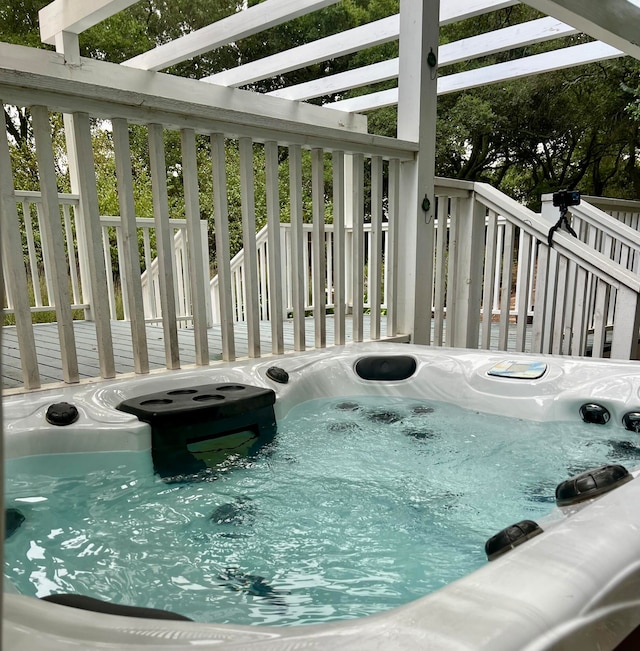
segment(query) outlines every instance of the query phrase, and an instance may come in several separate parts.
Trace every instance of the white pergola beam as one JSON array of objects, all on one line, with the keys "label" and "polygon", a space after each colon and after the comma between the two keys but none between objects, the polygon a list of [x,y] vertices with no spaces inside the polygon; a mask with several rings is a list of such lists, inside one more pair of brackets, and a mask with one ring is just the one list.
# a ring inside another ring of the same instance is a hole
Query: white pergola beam
[{"label": "white pergola beam", "polygon": [[635,58],[640,60],[640,7],[636,1],[622,0],[526,0],[527,4],[547,14],[572,25],[580,31],[588,34],[594,38],[610,45]]},{"label": "white pergola beam", "polygon": [[55,0],[39,11],[40,36],[43,43],[55,44],[56,36],[63,32],[78,34],[136,3],[139,0]]},{"label": "white pergola beam", "polygon": [[[0,87],[6,95],[2,97],[7,103],[12,96],[28,91],[74,96],[73,110],[91,112],[92,102],[114,102],[111,117],[127,117],[126,105],[148,111],[148,120],[152,121],[154,114],[164,112],[169,115],[177,110],[175,126],[183,126],[180,116],[188,108],[193,116],[241,127],[252,125],[265,131],[270,129],[308,135],[315,130],[332,129],[359,133],[364,136],[366,132],[366,120],[364,116],[337,114],[309,104],[303,105],[272,97],[261,96],[257,102],[256,94],[249,91],[202,84],[198,81],[166,74],[128,68],[117,64],[81,58],[78,66],[65,66],[63,55],[51,51],[4,43],[0,43]],[[67,110],[68,105],[46,104],[48,98],[39,100],[53,109]],[[122,114],[118,113],[118,106],[122,106]]]},{"label": "white pergola beam", "polygon": [[[595,62],[624,56],[623,52],[607,44],[599,42],[592,42],[527,57],[512,61],[445,76],[438,79],[438,95],[446,94],[491,84]],[[378,108],[398,104],[398,89],[395,88],[353,98],[325,104],[326,108],[334,108],[349,112],[364,112]]]},{"label": "white pergola beam", "polygon": [[[576,33],[574,28],[555,19],[546,17],[439,46],[439,67],[496,53],[516,47],[522,47],[535,43],[546,41]],[[270,92],[269,95],[295,100],[305,100],[397,78],[399,69],[398,58],[363,67]]]},{"label": "white pergola beam", "polygon": [[158,71],[235,41],[260,32],[282,23],[334,4],[341,0],[265,0],[265,1],[236,13],[200,29],[125,61],[123,65],[141,69]]},{"label": "white pergola beam", "polygon": [[597,41],[530,56],[507,62],[443,77],[439,79],[438,88],[438,94],[445,94],[495,83],[553,71],[620,57],[625,53],[607,44]]},{"label": "white pergola beam", "polygon": [[[201,81],[227,86],[240,86],[281,74],[398,39],[400,26],[399,15],[394,15],[282,52],[250,63],[203,78]],[[440,24],[446,24],[517,4],[514,0],[453,0],[442,7]]]},{"label": "white pergola beam", "polygon": [[399,58],[394,58],[388,60],[336,74],[312,80],[308,82],[290,86],[267,93],[269,95],[292,100],[305,100],[328,95],[397,78],[399,71]]}]

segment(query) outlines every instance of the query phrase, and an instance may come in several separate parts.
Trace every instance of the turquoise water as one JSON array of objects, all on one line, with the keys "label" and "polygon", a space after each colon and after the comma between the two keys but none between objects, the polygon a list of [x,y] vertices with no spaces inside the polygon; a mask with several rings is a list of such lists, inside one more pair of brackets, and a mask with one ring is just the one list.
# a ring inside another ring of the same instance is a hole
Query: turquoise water
[{"label": "turquoise water", "polygon": [[484,541],[502,528],[522,519],[537,519],[553,509],[555,485],[570,475],[606,463],[623,463],[628,469],[637,465],[640,454],[635,435],[619,427],[586,425],[582,423],[540,424],[492,416],[434,402],[360,397],[309,401],[294,408],[280,424],[276,441],[254,459],[231,458],[199,482],[167,484],[153,475],[149,454],[140,452],[61,455],[14,460],[7,463],[7,506],[20,509],[26,521],[5,543],[5,574],[23,594],[42,596],[63,591],[84,594],[115,602],[173,610],[199,621],[245,624],[294,625],[354,618],[392,608],[433,591],[485,564]]}]

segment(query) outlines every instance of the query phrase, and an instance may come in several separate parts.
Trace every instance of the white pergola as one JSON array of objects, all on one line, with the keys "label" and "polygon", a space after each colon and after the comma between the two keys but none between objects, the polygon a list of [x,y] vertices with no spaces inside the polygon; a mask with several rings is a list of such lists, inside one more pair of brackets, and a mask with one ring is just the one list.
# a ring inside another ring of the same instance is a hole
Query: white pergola
[{"label": "white pergola", "polygon": [[[488,65],[475,70],[441,77],[437,85],[438,95],[530,75],[627,55],[640,58],[640,6],[637,0],[610,0],[604,3],[593,0],[530,0],[528,4],[549,16],[443,45],[438,55],[438,68],[456,63],[581,32],[594,38],[592,42],[525,57],[504,64]],[[341,0],[267,0],[123,62],[125,66],[145,70],[158,71],[300,16],[318,11]],[[202,78],[203,82],[229,87],[238,87],[381,44],[400,39],[401,31],[401,15],[395,15]],[[137,0],[56,0],[39,12],[42,42],[53,44],[71,62],[78,59],[77,35],[110,16],[134,4]],[[357,87],[398,78],[400,73],[399,58],[390,60],[273,91],[271,95],[292,100],[306,100],[330,95]],[[435,11],[439,11],[439,24],[444,25],[517,4],[514,0],[450,0],[439,7],[432,1],[422,3],[430,23]],[[325,105],[349,112],[361,112],[398,103],[398,90],[394,89]],[[402,12],[412,13],[417,10],[418,0],[404,0]]]}]

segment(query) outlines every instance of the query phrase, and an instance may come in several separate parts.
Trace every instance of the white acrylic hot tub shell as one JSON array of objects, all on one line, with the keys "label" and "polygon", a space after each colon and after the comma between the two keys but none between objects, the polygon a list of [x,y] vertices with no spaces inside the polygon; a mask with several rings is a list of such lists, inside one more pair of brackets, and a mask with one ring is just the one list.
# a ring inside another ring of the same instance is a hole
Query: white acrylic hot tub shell
[{"label": "white acrylic hot tub shell", "polygon": [[[3,648],[8,650],[117,649],[161,648],[166,649],[409,649],[515,651],[612,649],[640,623],[640,480],[636,479],[585,505],[558,510],[543,523],[545,532],[470,575],[410,604],[370,617],[327,625],[284,628],[252,627],[138,619],[86,612],[5,591]],[[620,427],[623,413],[640,410],[640,364],[633,362],[616,362],[431,348],[401,344],[362,344],[336,349],[186,371],[168,372],[141,378],[14,396],[3,401],[6,457],[74,451],[145,449],[151,444],[149,427],[115,408],[123,399],[163,390],[213,382],[237,382],[272,387],[277,393],[276,414],[279,418],[298,402],[323,396],[394,395],[442,400],[469,408],[534,420],[576,420],[581,403],[595,400],[609,409],[613,419],[603,428]],[[354,362],[363,355],[413,355],[419,363],[414,377],[400,382],[372,382],[359,379],[353,371]],[[501,360],[545,360],[550,368],[542,378],[530,381],[488,377],[486,372]],[[48,425],[43,417],[49,404],[64,400],[75,403],[80,413],[79,421],[63,428]],[[267,379],[266,370],[274,364],[288,370],[291,382],[282,386]]]}]

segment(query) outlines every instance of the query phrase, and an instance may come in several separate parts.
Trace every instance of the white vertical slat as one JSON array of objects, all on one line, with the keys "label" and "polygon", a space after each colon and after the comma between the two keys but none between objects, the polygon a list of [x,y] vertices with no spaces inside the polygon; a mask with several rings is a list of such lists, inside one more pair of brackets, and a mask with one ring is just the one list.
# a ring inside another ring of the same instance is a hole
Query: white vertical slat
[{"label": "white vertical slat", "polygon": [[576,262],[568,261],[567,266],[567,270],[566,291],[564,299],[564,307],[565,311],[563,324],[564,334],[561,354],[565,355],[570,354],[572,346],[574,313],[576,301],[576,291],[577,267]]},{"label": "white vertical slat", "polygon": [[314,322],[315,348],[324,348],[326,344],[326,264],[324,218],[324,153],[322,149],[314,148],[311,153],[312,175],[312,209],[313,219],[312,242],[313,303],[314,307],[313,314]]},{"label": "white vertical slat", "polygon": [[556,287],[556,291],[553,320],[553,336],[551,344],[551,353],[555,355],[562,355],[564,332],[565,316],[567,305],[567,284],[568,262],[566,256],[558,256],[558,262],[557,271],[555,279]]},{"label": "white vertical slat", "polygon": [[229,212],[227,196],[227,174],[225,164],[226,157],[225,153],[224,134],[214,132],[211,136],[211,165],[213,172],[213,215],[215,224],[217,272],[218,276],[218,294],[220,301],[220,327],[222,339],[222,359],[226,362],[230,362],[236,359],[235,338],[233,327],[233,309],[231,282],[231,270],[230,266],[231,254],[229,248]]},{"label": "white vertical slat", "polygon": [[521,352],[525,351],[528,318],[531,276],[530,271],[532,267],[532,250],[531,243],[533,239],[530,234],[521,229],[520,234],[518,268],[518,280],[519,289],[516,300],[517,319],[516,332],[516,351]]},{"label": "white vertical slat", "polygon": [[397,307],[398,285],[398,232],[399,210],[399,180],[400,162],[396,159],[390,159],[388,169],[389,180],[388,185],[388,257],[385,261],[385,271],[387,279],[385,284],[387,311],[387,336],[396,336],[398,328],[398,311]]},{"label": "white vertical slat", "polygon": [[457,290],[458,286],[458,277],[460,261],[458,248],[460,224],[459,203],[457,198],[451,198],[450,202],[449,217],[449,227],[447,276],[446,303],[447,301],[445,340],[447,346],[453,346],[456,340],[458,325],[458,312],[457,308],[458,294]]},{"label": "white vertical slat", "polygon": [[504,242],[500,299],[500,316],[498,346],[498,350],[507,350],[509,329],[511,289],[513,269],[514,241],[514,227],[512,223],[508,221],[505,225],[504,230]]},{"label": "white vertical slat", "polygon": [[529,290],[527,305],[527,317],[529,316],[529,312],[532,312],[534,301],[535,282],[536,266],[537,241],[535,237],[531,237],[530,265],[528,282]]},{"label": "white vertical slat", "polygon": [[42,209],[41,232],[49,245],[51,253],[49,262],[51,266],[53,299],[56,307],[56,316],[61,352],[61,359],[64,382],[69,383],[79,382],[79,376],[66,264],[58,200],[57,185],[50,129],[49,115],[46,107],[34,106],[31,110],[32,115],[42,199]]},{"label": "white vertical slat", "polygon": [[299,145],[290,145],[289,150],[289,184],[291,231],[291,272],[292,276],[291,283],[293,317],[294,351],[304,351],[306,346],[305,337],[305,296],[304,292],[306,271],[304,250],[305,244],[302,215],[302,178],[301,149]]},{"label": "white vertical slat", "polygon": [[332,155],[333,177],[333,200],[334,270],[334,345],[343,345],[345,341],[345,316],[346,312],[345,279],[345,170],[345,156],[343,151],[334,151]]},{"label": "white vertical slat", "polygon": [[305,223],[303,226],[303,251],[304,283],[304,299],[305,311],[312,307],[311,278],[312,271],[311,266],[311,262],[312,258],[311,253],[311,234],[308,230]]},{"label": "white vertical slat", "polygon": [[518,240],[518,255],[516,271],[515,299],[514,304],[515,315],[519,321],[520,314],[519,316],[520,294],[525,285],[526,280],[523,278],[523,274],[527,274],[528,270],[524,270],[521,263],[521,258],[525,233],[524,229],[520,229]]},{"label": "white vertical slat", "polygon": [[98,200],[89,115],[85,113],[75,113],[73,123],[74,134],[79,164],[77,174],[79,184],[80,208],[86,241],[85,246],[91,263],[89,276],[92,300],[92,314],[95,322],[97,345],[102,378],[112,378],[116,375],[108,300],[104,290],[106,286],[107,268],[104,264],[101,254],[99,237],[100,231],[100,222]]},{"label": "white vertical slat", "polygon": [[593,319],[593,340],[592,357],[597,358],[603,357],[606,336],[607,312],[610,287],[604,280],[598,279],[595,293],[595,297]]},{"label": "white vertical slat", "polygon": [[359,342],[363,341],[363,315],[364,307],[363,303],[364,283],[364,231],[363,227],[364,219],[364,159],[362,154],[356,154],[352,155],[353,183],[352,199],[353,213],[352,263],[353,319],[353,342]]},{"label": "white vertical slat", "polygon": [[262,242],[257,250],[258,260],[259,297],[259,304],[260,320],[269,320],[268,303],[268,286],[267,257],[267,249],[266,242]]},{"label": "white vertical slat", "polygon": [[145,264],[145,270],[146,282],[144,288],[144,295],[146,298],[148,309],[148,314],[144,315],[148,318],[154,319],[157,317],[156,302],[154,287],[154,282],[152,272],[153,261],[150,237],[150,232],[149,228],[145,227],[142,229],[143,235],[143,244]]},{"label": "white vertical slat", "polygon": [[482,284],[485,249],[486,207],[476,199],[470,192],[466,197],[456,197],[456,211],[459,216],[457,226],[457,274],[455,316],[455,337],[451,344],[457,347],[478,348],[480,328],[480,316],[482,300]]},{"label": "white vertical slat", "polygon": [[[492,306],[492,312],[499,311],[500,289],[501,267],[499,261],[495,268],[494,287],[494,302]],[[502,216],[500,216],[497,226],[497,244],[496,248],[499,256],[503,247],[504,225]]]},{"label": "white vertical slat", "polygon": [[260,244],[258,251],[258,260],[260,303],[260,320],[269,320],[269,306],[268,283],[268,252],[267,243],[266,241]]},{"label": "white vertical slat", "polygon": [[549,248],[546,244],[540,243],[538,247],[538,251],[536,265],[535,290],[534,309],[531,338],[531,352],[536,353],[541,353],[543,348],[545,315],[547,285],[549,268]]},{"label": "white vertical slat", "polygon": [[[19,220],[14,192],[12,167],[5,129],[4,134],[0,133],[0,220],[3,267],[6,262],[10,272],[3,280],[10,289],[12,297],[21,364],[24,389],[36,389],[41,386],[35,340],[30,309],[27,276],[23,258],[22,240],[19,225]],[[35,285],[38,281],[37,275],[33,280]],[[30,216],[25,213],[25,222]]]},{"label": "white vertical slat", "polygon": [[325,225],[325,233],[326,271],[325,300],[326,304],[333,306],[334,289],[333,270],[333,224],[329,225]]},{"label": "white vertical slat", "polygon": [[203,260],[202,251],[203,246],[201,225],[195,133],[192,129],[182,129],[181,134],[181,141],[185,203],[185,212],[187,232],[188,258],[191,298],[191,311],[193,318],[196,365],[209,365],[209,352],[207,332],[207,323],[211,316],[207,312],[207,302],[206,297],[209,285],[209,264]]},{"label": "white vertical slat", "polygon": [[207,280],[205,287],[205,305],[206,325],[207,329],[213,326],[213,310],[211,293],[210,270],[210,260],[208,234],[208,221],[205,219],[199,219],[201,249],[200,254],[202,261],[203,270]]},{"label": "white vertical slat", "polygon": [[38,266],[33,229],[31,204],[26,198],[22,203],[23,219],[25,232],[27,243],[30,276],[34,293],[35,306],[39,307],[43,305]]},{"label": "white vertical slat", "polygon": [[[140,273],[140,266],[133,186],[133,180],[127,120],[115,118],[112,123],[120,213],[122,224],[123,251],[123,264],[121,268],[124,277],[123,290],[126,286],[126,298],[127,312],[131,325],[132,343],[135,373],[149,373],[149,363],[145,322],[143,295]],[[150,245],[148,229],[144,229],[143,239],[148,273],[149,304],[154,307],[152,317],[155,317],[155,301],[153,297],[150,263]]]},{"label": "white vertical slat", "polygon": [[292,309],[292,296],[291,279],[288,270],[291,270],[291,233],[290,224],[282,223],[280,226],[280,245],[283,264],[282,268],[285,272],[281,274],[282,280],[283,306],[282,319],[287,319],[289,314]]},{"label": "white vertical slat", "polygon": [[283,325],[282,321],[283,309],[283,289],[282,280],[284,265],[280,236],[280,213],[278,167],[278,146],[276,142],[270,141],[265,144],[265,164],[266,198],[268,250],[269,310],[273,354],[284,354],[284,348]]},{"label": "white vertical slat", "polygon": [[445,298],[446,294],[446,245],[448,229],[448,196],[439,196],[437,210],[437,224],[435,228],[435,259],[434,282],[433,317],[434,329],[433,340],[432,344],[438,346],[444,345]]},{"label": "white vertical slat", "polygon": [[111,262],[111,250],[109,226],[103,225],[100,230],[102,246],[103,261],[106,269],[109,269],[109,273],[106,276],[107,299],[109,307],[109,313],[111,318],[115,320],[116,316],[115,295],[113,273]]},{"label": "white vertical slat", "polygon": [[174,291],[174,275],[171,263],[172,258],[173,240],[169,221],[166,169],[162,124],[148,124],[148,130],[149,150],[154,218],[156,229],[156,243],[158,267],[158,278],[166,363],[167,369],[176,369],[180,367],[179,346],[177,331],[175,296]]},{"label": "white vertical slat", "polygon": [[381,294],[382,284],[382,222],[383,180],[383,162],[381,157],[375,156],[371,160],[371,230],[369,260],[370,293],[369,298],[371,326],[371,339],[380,339]]},{"label": "white vertical slat", "polygon": [[583,269],[578,267],[576,271],[575,290],[575,295],[572,324],[572,337],[570,354],[581,356],[585,355],[586,343],[586,332],[587,328],[586,321],[587,293],[587,272]]},{"label": "white vertical slat", "polygon": [[257,263],[256,240],[255,200],[254,189],[253,154],[253,144],[251,138],[244,137],[239,139],[241,198],[242,226],[244,254],[245,278],[244,276],[245,314],[247,323],[248,343],[248,357],[253,358],[260,357],[260,334],[259,293]]},{"label": "white vertical slat", "polygon": [[[368,267],[371,256],[371,233],[370,224],[363,224],[363,244],[364,250],[363,259]],[[363,297],[363,305],[365,309],[370,308],[371,288],[371,273],[366,273],[364,278]]]},{"label": "white vertical slat", "polygon": [[555,334],[553,329],[554,323],[556,299],[558,290],[557,280],[558,268],[558,253],[553,247],[549,250],[547,283],[545,300],[543,333],[542,352],[546,353],[550,353],[552,348],[553,340]]},{"label": "white vertical slat", "polygon": [[72,289],[72,299],[74,304],[78,304],[82,302],[80,291],[80,287],[78,275],[77,260],[75,245],[75,240],[73,230],[69,204],[62,204],[65,240],[67,244],[67,252],[69,264],[69,270]]},{"label": "white vertical slat", "polygon": [[37,230],[40,235],[40,242],[44,271],[45,286],[47,294],[47,298],[46,305],[55,306],[54,293],[54,278],[53,266],[51,261],[53,257],[52,248],[52,242],[42,235],[45,234],[46,223],[42,201],[36,203]]},{"label": "white vertical slat", "polygon": [[483,308],[482,330],[481,343],[483,349],[490,349],[491,345],[491,335],[493,308],[494,286],[497,254],[496,245],[497,216],[495,212],[490,210],[488,214],[487,222],[485,263],[483,285],[483,298],[482,302]]},{"label": "white vertical slat", "polygon": [[125,254],[125,239],[122,224],[115,227],[116,239],[117,246],[118,266],[120,274],[120,282],[122,294],[123,314],[123,320],[130,322],[131,318],[129,307],[128,287],[127,286],[127,273],[124,256]]}]

